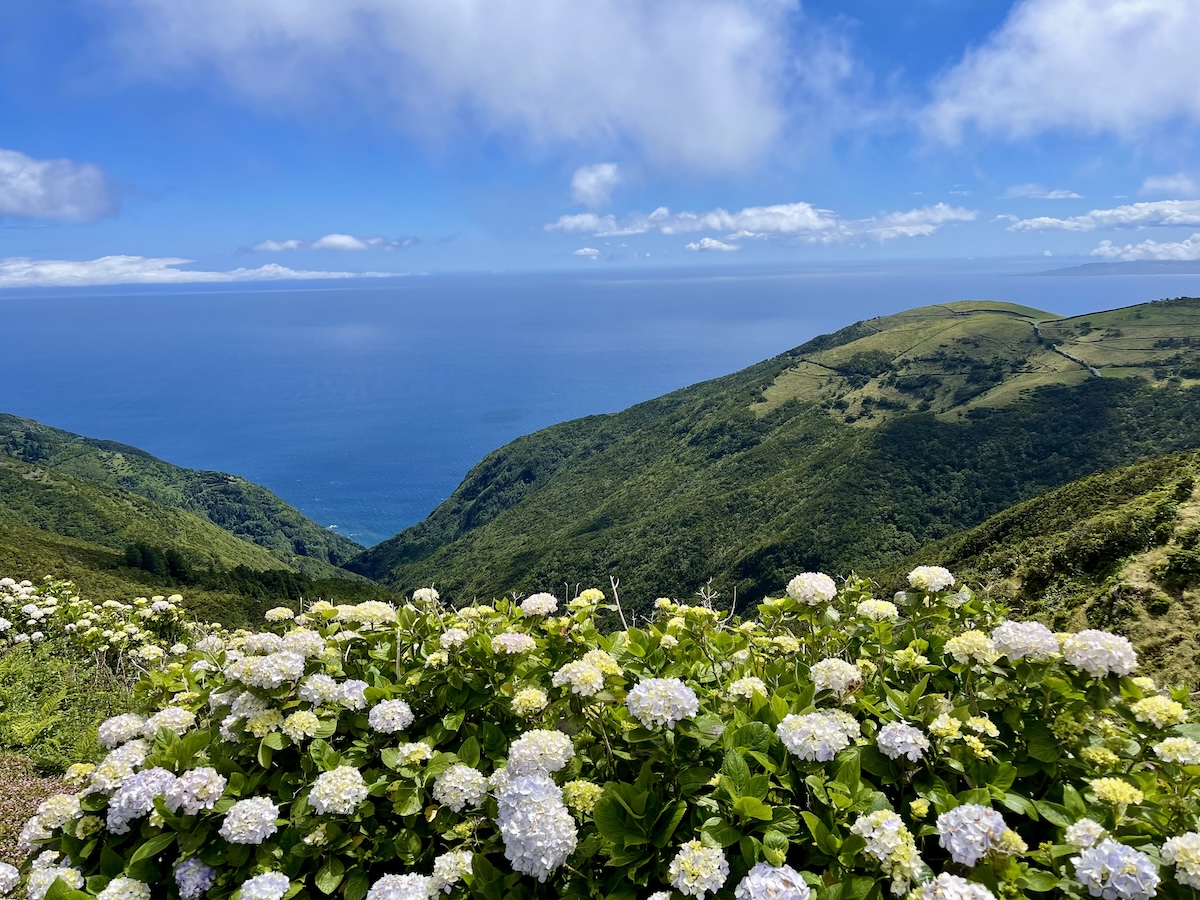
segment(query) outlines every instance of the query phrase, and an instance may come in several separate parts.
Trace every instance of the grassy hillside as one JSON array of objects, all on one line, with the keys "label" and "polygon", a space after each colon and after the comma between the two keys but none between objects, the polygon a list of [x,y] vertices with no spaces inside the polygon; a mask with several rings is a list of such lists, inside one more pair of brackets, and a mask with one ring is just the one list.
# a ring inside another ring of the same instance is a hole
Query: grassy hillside
[{"label": "grassy hillside", "polygon": [[[138,449],[118,443],[83,437],[26,419],[0,414],[0,455],[76,481],[112,487],[191,514],[269,551],[280,562],[318,577],[334,574],[333,569],[362,550],[359,544],[313,522],[261,486],[227,473],[193,470],[171,465]],[[77,535],[104,543],[102,525],[95,532]]]},{"label": "grassy hillside", "polygon": [[1089,627],[1116,630],[1131,637],[1146,665],[1169,678],[1195,682],[1200,674],[1200,638],[1194,626],[1200,614],[1200,452],[1194,451],[1156,458],[1121,469],[1084,478],[1008,509],[977,527],[922,551],[919,561],[943,563],[966,578],[986,582],[1026,614],[1037,616],[1061,631]]},{"label": "grassy hillside", "polygon": [[[522,438],[486,457],[430,518],[361,555],[347,567],[405,590],[434,580],[458,599],[551,587],[550,579],[599,584],[616,574],[635,605],[661,594],[688,595],[712,575],[719,590],[759,593],[801,569],[876,571],[907,557],[929,541],[948,536],[1020,501],[1090,473],[1168,452],[1200,446],[1200,394],[1195,390],[1200,301],[1177,299],[1072,320],[1009,304],[970,302],[928,307],[853,325],[737,373],[688,388],[613,415],[578,419]],[[1137,346],[1128,338],[1135,326],[1146,334]]]}]

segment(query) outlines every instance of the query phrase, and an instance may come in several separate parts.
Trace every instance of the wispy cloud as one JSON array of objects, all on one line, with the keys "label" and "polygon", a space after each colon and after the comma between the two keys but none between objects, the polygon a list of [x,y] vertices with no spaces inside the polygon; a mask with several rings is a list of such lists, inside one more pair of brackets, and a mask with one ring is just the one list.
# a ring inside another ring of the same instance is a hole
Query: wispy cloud
[{"label": "wispy cloud", "polygon": [[698,241],[690,242],[685,245],[685,249],[692,251],[696,251],[705,252],[709,251],[726,252],[734,252],[741,248],[737,245],[733,244],[709,237],[704,237]]},{"label": "wispy cloud", "polygon": [[398,273],[372,272],[361,273],[349,272],[300,270],[269,263],[257,268],[239,268],[229,271],[198,271],[179,268],[194,261],[182,258],[154,258],[114,255],[91,260],[50,260],[15,257],[0,259],[0,287],[87,286],[129,284],[173,284],[239,282],[304,279],[337,279],[367,277],[387,277]]},{"label": "wispy cloud", "polygon": [[609,203],[613,191],[621,179],[618,166],[614,163],[601,163],[578,168],[573,175],[571,183],[572,197],[575,202],[591,208],[603,207]]},{"label": "wispy cloud", "polygon": [[1146,177],[1138,193],[1143,195],[1194,198],[1200,196],[1200,184],[1191,174],[1183,172],[1171,175]]},{"label": "wispy cloud", "polygon": [[1073,191],[1062,189],[1048,189],[1037,183],[1026,183],[1012,186],[1005,191],[1003,198],[1008,199],[1020,198],[1025,199],[1044,199],[1051,200],[1074,199],[1082,199],[1081,195]]},{"label": "wispy cloud", "polygon": [[1109,133],[1132,136],[1173,120],[1200,121],[1200,55],[1195,52],[1195,36],[1200,33],[1200,4],[1189,0],[1027,0],[1014,4],[1004,24],[982,45],[967,52],[961,62],[935,84],[932,101],[925,112],[925,124],[934,136],[956,142],[968,127],[1011,138],[1021,138],[1048,131],[1067,130],[1088,134]]},{"label": "wispy cloud", "polygon": [[826,243],[865,238],[880,240],[931,235],[947,223],[975,220],[977,212],[941,203],[907,211],[881,213],[868,219],[842,220],[831,210],[819,208],[804,202],[744,208],[733,212],[720,208],[700,213],[685,211],[676,213],[662,206],[648,214],[634,213],[620,219],[613,215],[599,215],[592,213],[565,215],[545,226],[545,230],[590,234],[601,237],[657,233],[668,235],[706,231],[726,233],[731,240],[784,236],[814,243]]},{"label": "wispy cloud", "polygon": [[330,250],[355,251],[383,249],[387,250],[404,249],[419,242],[419,238],[407,236],[397,238],[363,237],[338,233],[331,233],[312,241],[296,239],[277,240],[269,239],[261,241],[248,248],[251,252],[281,252],[297,250]]},{"label": "wispy cloud", "polygon": [[584,247],[573,251],[574,255],[589,258],[595,260],[601,255],[601,251],[595,248],[589,247]]},{"label": "wispy cloud", "polygon": [[38,160],[16,150],[0,149],[0,216],[8,216],[81,222],[90,222],[117,214],[119,206],[117,191],[103,171],[96,164],[75,162],[69,159]]},{"label": "wispy cloud", "polygon": [[1010,231],[1031,231],[1060,230],[1082,232],[1105,228],[1163,226],[1189,226],[1200,225],[1200,201],[1174,200],[1131,203],[1110,209],[1093,210],[1083,215],[1067,218],[1039,217],[1018,220],[1009,226]]},{"label": "wispy cloud", "polygon": [[801,16],[799,0],[597,0],[532,4],[525,0],[414,3],[391,0],[342,0],[336,3],[228,0],[103,0],[125,67],[154,76],[170,70],[210,73],[250,101],[273,109],[310,109],[314,100],[346,102],[392,113],[395,121],[419,134],[444,134],[464,120],[487,132],[514,135],[535,147],[553,145],[630,147],[661,164],[711,170],[738,169],[768,153],[792,122],[801,134],[838,115],[854,64],[847,45],[836,33]]},{"label": "wispy cloud", "polygon": [[1127,260],[1168,260],[1187,261],[1200,260],[1200,232],[1182,241],[1176,242],[1159,242],[1148,240],[1135,244],[1118,245],[1108,240],[1102,241],[1098,247],[1091,251],[1091,255],[1112,259]]}]

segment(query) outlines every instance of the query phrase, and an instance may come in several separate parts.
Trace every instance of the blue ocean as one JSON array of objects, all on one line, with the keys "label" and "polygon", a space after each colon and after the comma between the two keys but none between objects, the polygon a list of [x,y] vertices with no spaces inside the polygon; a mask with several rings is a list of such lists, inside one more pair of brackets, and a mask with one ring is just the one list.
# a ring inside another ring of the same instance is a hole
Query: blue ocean
[{"label": "blue ocean", "polygon": [[0,293],[4,355],[0,409],[74,432],[135,445],[180,466],[230,471],[266,486],[316,520],[369,546],[424,518],[482,456],[520,435],[578,416],[617,411],[668,391],[737,370],[860,319],[962,298],[1007,300],[1067,315],[1200,292],[1200,275],[1073,277],[1028,275],[1038,263],[919,264],[787,269],[423,276],[396,279],[258,285],[14,291]]}]

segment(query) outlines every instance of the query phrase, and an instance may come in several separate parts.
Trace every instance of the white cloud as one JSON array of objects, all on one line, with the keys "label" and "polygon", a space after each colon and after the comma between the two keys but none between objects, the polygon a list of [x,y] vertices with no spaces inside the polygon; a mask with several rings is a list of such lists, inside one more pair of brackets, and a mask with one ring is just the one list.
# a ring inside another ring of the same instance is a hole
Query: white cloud
[{"label": "white cloud", "polygon": [[882,213],[866,219],[842,220],[832,211],[803,202],[750,207],[732,212],[719,208],[704,212],[673,212],[662,206],[648,214],[634,213],[620,220],[612,215],[601,216],[589,213],[562,216],[555,222],[545,226],[545,230],[592,234],[599,237],[655,233],[670,235],[706,231],[723,232],[735,240],[787,236],[813,243],[829,243],[866,237],[881,240],[929,235],[948,223],[975,220],[977,212],[941,203],[903,212]]},{"label": "white cloud", "polygon": [[181,258],[154,258],[120,255],[84,261],[70,260],[44,260],[16,257],[0,259],[0,287],[84,286],[130,284],[165,284],[210,283],[304,279],[335,279],[365,277],[384,277],[398,273],[369,272],[365,273],[298,270],[272,263],[256,268],[238,268],[231,271],[194,271],[177,268],[193,261]]},{"label": "white cloud", "polygon": [[855,68],[846,45],[835,34],[801,18],[799,0],[604,0],[532,3],[527,0],[445,0],[441,2],[342,0],[336,3],[272,0],[104,0],[121,62],[137,74],[185,73],[222,80],[247,99],[273,110],[307,110],[315,103],[349,102],[402,124],[417,134],[440,134],[462,120],[494,133],[516,135],[535,147],[556,143],[639,148],[657,163],[713,170],[734,169],[765,155],[792,120],[806,134],[823,118],[846,117],[842,94]]},{"label": "white cloud", "polygon": [[1200,184],[1190,174],[1182,172],[1172,175],[1147,177],[1144,181],[1139,192],[1143,195],[1167,195],[1175,197],[1185,197],[1192,198],[1200,196]]},{"label": "white cloud", "polygon": [[621,179],[617,163],[600,163],[578,168],[573,175],[571,183],[572,197],[576,202],[592,208],[605,206],[610,202],[612,192]]},{"label": "white cloud", "polygon": [[695,242],[690,242],[685,245],[685,249],[692,251],[706,251],[733,252],[739,250],[739,246],[709,237],[705,237]]},{"label": "white cloud", "polygon": [[584,247],[573,251],[574,255],[596,259],[600,256],[600,252],[598,249],[589,247]]},{"label": "white cloud", "polygon": [[1098,247],[1091,251],[1091,255],[1120,260],[1166,260],[1187,261],[1200,260],[1200,233],[1196,233],[1180,242],[1159,242],[1147,240],[1139,244],[1116,245],[1108,240],[1102,241]]},{"label": "white cloud", "polygon": [[1200,31],[1200,4],[1192,0],[1023,0],[1014,5],[1005,22],[980,46],[973,49],[934,86],[932,101],[925,112],[925,125],[939,138],[954,142],[972,124],[982,132],[1017,138],[1060,129],[1092,134],[1109,132],[1129,137],[1176,118],[1200,120],[1200,58],[1194,42]]},{"label": "white cloud", "polygon": [[1200,225],[1200,201],[1168,200],[1164,201],[1140,202],[1109,209],[1093,210],[1084,215],[1067,218],[1039,217],[1018,220],[1008,227],[1012,231],[1028,231],[1061,230],[1081,232],[1105,228],[1161,226],[1187,226]]},{"label": "white cloud", "polygon": [[404,249],[418,242],[417,238],[408,236],[392,239],[380,237],[359,237],[347,234],[331,233],[312,241],[308,241],[296,239],[276,240],[269,239],[258,242],[248,249],[254,252],[279,252],[297,250],[341,250],[356,251],[374,249]]},{"label": "white cloud", "polygon": [[0,149],[0,216],[56,219],[88,223],[115,214],[119,205],[117,192],[101,169],[92,163],[79,163],[68,159],[38,160],[16,150]]},{"label": "white cloud", "polygon": [[1017,198],[1058,200],[1063,199],[1082,199],[1081,195],[1073,191],[1062,189],[1049,190],[1037,183],[1026,183],[1012,186],[1005,191],[1003,197],[1007,199]]}]

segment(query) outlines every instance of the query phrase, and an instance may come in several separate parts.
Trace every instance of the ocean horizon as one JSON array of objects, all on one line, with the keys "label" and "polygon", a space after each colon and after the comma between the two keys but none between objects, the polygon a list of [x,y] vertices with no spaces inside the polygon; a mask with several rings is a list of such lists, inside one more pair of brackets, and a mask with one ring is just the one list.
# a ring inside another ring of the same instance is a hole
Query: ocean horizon
[{"label": "ocean horizon", "polygon": [[738,370],[859,320],[927,304],[970,299],[1007,300],[1067,316],[1200,292],[1200,275],[1140,274],[1070,278],[1035,274],[1047,268],[1046,260],[978,263],[883,263],[874,265],[584,273],[432,275],[392,279],[240,285],[9,290],[0,293],[6,328],[6,362],[1,410],[84,435],[131,444],[179,466],[231,472],[262,484],[315,520],[369,546],[423,519],[483,456],[521,435],[580,416],[615,412],[676,389]]}]

